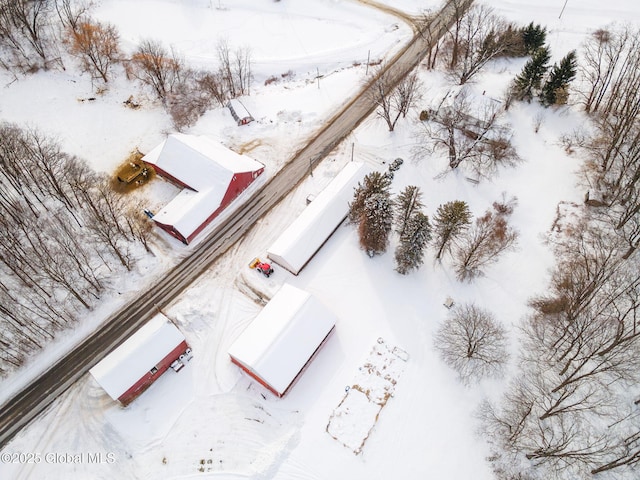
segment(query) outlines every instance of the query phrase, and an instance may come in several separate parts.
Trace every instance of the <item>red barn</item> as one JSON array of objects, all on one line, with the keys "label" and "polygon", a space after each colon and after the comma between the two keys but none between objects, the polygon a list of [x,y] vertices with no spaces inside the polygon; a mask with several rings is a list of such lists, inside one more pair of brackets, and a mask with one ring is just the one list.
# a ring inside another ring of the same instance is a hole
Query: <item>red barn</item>
[{"label": "red barn", "polygon": [[191,359],[191,351],[183,335],[172,322],[162,314],[158,314],[90,370],[91,374],[110,397],[126,406],[142,393],[167,370],[171,367],[177,372],[184,366],[183,361]]},{"label": "red barn", "polygon": [[320,302],[306,291],[299,289],[288,284],[284,284],[251,324],[247,327],[232,345],[228,351],[232,362],[236,364],[249,375],[277,396],[282,398],[320,350],[334,329],[336,322],[335,316]]},{"label": "red barn", "polygon": [[143,157],[143,161],[153,166],[157,173],[184,188],[176,197],[153,216],[153,220],[162,228],[178,239],[187,244],[264,171],[264,165],[246,156],[236,153],[217,142],[202,136],[194,136],[182,134],[172,134],[160,145]]}]

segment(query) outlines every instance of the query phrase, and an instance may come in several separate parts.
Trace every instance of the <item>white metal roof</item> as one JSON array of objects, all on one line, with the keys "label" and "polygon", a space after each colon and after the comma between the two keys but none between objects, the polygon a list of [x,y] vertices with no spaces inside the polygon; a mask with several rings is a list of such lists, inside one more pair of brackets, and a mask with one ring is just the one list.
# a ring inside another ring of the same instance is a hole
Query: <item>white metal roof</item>
[{"label": "white metal roof", "polygon": [[235,173],[252,172],[262,169],[263,165],[247,156],[238,154],[219,143],[206,137],[181,134],[172,134],[161,144],[143,157],[143,161],[158,167],[192,189],[185,189],[153,216],[155,221],[167,225],[172,225],[187,239],[221,204]]},{"label": "white metal roof", "polygon": [[350,162],[343,169],[317,197],[310,203],[296,220],[281,234],[267,251],[267,256],[272,260],[296,275],[312,257],[348,214],[348,204],[353,198],[354,189],[369,170],[363,163],[355,162]]},{"label": "white metal roof", "polygon": [[92,368],[90,372],[96,380],[115,401],[179,345],[185,338],[175,325],[163,315],[159,313],[132,335],[123,343]]},{"label": "white metal roof", "polygon": [[280,394],[284,393],[335,325],[337,319],[324,305],[307,292],[285,283],[260,313],[232,345],[228,351],[229,355],[254,372]]}]

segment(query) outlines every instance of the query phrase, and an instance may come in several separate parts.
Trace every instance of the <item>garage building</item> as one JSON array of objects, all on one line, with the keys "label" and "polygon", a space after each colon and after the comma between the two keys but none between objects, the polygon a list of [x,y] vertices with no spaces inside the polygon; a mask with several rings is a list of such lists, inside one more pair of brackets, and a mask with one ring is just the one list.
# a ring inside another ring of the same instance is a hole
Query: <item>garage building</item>
[{"label": "garage building", "polygon": [[299,376],[328,339],[336,324],[336,318],[324,305],[309,293],[285,283],[260,313],[232,345],[228,351],[231,360],[252,377],[278,397],[284,396]]},{"label": "garage building", "polygon": [[162,314],[158,314],[154,317],[91,369],[90,373],[111,398],[126,406],[141,394],[169,368],[175,360],[179,361],[173,367],[178,370],[184,365],[182,361],[191,358],[191,353],[184,336],[173,323]]}]

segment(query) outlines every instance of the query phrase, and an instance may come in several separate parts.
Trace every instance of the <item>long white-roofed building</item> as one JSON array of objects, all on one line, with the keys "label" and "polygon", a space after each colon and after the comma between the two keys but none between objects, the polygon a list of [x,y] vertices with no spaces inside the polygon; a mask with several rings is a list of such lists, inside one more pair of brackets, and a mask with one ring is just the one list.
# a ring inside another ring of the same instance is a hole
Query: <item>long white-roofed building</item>
[{"label": "long white-roofed building", "polygon": [[348,214],[349,202],[353,199],[354,189],[370,170],[365,164],[358,162],[350,162],[343,169],[276,240],[267,250],[267,257],[296,276],[344,220]]}]

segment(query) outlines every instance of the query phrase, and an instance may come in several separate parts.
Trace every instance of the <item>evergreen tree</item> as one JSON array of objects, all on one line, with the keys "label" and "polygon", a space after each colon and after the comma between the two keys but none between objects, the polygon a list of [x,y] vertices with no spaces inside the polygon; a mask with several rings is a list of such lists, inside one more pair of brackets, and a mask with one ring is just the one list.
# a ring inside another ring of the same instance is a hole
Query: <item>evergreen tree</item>
[{"label": "evergreen tree", "polygon": [[431,226],[427,215],[419,211],[413,213],[406,223],[403,234],[400,238],[400,243],[396,249],[395,253],[396,271],[403,275],[409,273],[411,270],[419,268],[424,262],[424,251],[431,238]]},{"label": "evergreen tree", "polygon": [[450,248],[451,242],[465,230],[471,224],[471,214],[467,202],[456,200],[439,206],[434,217],[435,246],[437,247],[436,259],[441,259],[443,253]]},{"label": "evergreen tree", "polygon": [[525,64],[521,73],[515,78],[513,86],[515,97],[519,100],[526,100],[530,102],[536,92],[540,90],[542,79],[546,73],[549,67],[548,63],[550,58],[549,47],[541,47],[534,52],[531,59]]},{"label": "evergreen tree", "polygon": [[388,190],[383,192],[375,193],[364,200],[364,206],[360,220],[359,229],[360,243],[362,247],[370,257],[384,253],[386,250],[393,222],[393,204]]},{"label": "evergreen tree", "polygon": [[554,64],[547,80],[543,86],[540,99],[542,104],[546,106],[565,103],[568,95],[567,90],[569,84],[576,77],[577,65],[576,53],[574,49],[568,53],[560,62],[560,64]]},{"label": "evergreen tree", "polygon": [[542,27],[541,25],[534,25],[532,21],[528,26],[523,28],[521,32],[523,43],[527,54],[534,54],[538,49],[542,48],[546,40],[546,27]]},{"label": "evergreen tree", "polygon": [[419,187],[411,185],[409,185],[399,194],[394,204],[395,212],[395,217],[396,233],[402,238],[407,226],[414,213],[420,210],[424,205],[421,200],[422,194]]},{"label": "evergreen tree", "polygon": [[348,218],[350,223],[359,224],[363,213],[366,199],[375,194],[380,193],[389,193],[391,182],[391,178],[379,172],[375,171],[365,175],[363,182],[358,184],[354,191],[354,196],[353,200],[349,205],[349,209]]}]

